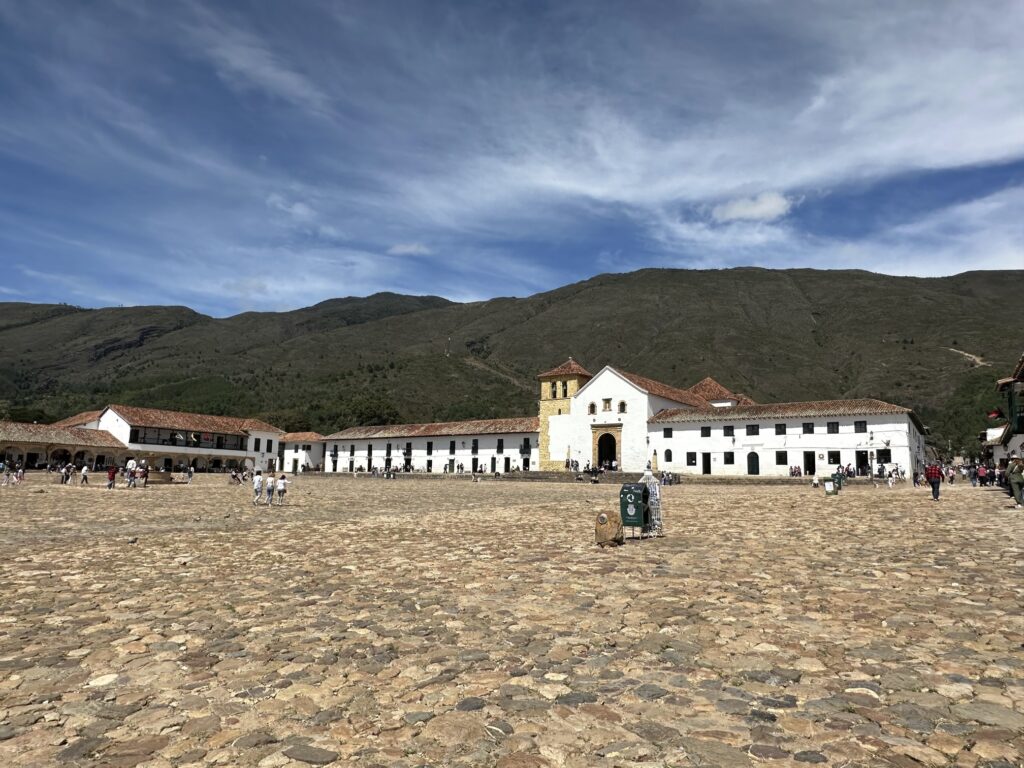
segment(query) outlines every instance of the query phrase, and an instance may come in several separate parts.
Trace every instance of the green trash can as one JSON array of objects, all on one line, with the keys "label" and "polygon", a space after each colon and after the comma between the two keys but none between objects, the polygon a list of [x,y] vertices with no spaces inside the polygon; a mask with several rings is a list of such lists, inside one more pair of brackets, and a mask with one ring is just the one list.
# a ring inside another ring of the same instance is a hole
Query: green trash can
[{"label": "green trash can", "polygon": [[845,478],[843,473],[838,472],[834,472],[831,477],[837,491],[842,491],[843,485]]},{"label": "green trash can", "polygon": [[649,524],[650,518],[649,505],[649,491],[646,485],[641,483],[623,484],[620,490],[620,515],[624,527],[644,528]]}]

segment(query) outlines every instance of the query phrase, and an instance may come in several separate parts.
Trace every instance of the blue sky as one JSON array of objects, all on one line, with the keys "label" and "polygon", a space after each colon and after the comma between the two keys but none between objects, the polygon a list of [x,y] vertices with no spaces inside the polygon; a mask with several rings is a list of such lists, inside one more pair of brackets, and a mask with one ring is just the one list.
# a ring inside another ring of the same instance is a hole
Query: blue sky
[{"label": "blue sky", "polygon": [[1020,2],[938,3],[500,2],[119,2],[89,3],[0,0],[0,299],[85,305],[183,304],[213,315],[294,308],[329,298],[388,290],[469,300],[534,293],[598,274],[651,266],[713,268],[736,266],[858,268],[893,274],[942,275],[973,269],[1024,269],[1024,4]]}]

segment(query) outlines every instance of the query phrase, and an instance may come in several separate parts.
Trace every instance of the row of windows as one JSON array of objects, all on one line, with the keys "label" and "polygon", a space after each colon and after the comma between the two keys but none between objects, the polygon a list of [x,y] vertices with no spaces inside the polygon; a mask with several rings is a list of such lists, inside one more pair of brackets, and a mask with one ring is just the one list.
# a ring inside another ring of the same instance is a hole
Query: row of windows
[{"label": "row of windows", "polygon": [[[504,438],[497,438],[495,453],[504,454]],[[471,439],[471,454],[476,455],[479,451],[479,439]],[[402,452],[404,456],[412,456],[412,442],[406,442]],[[524,438],[520,452],[529,452],[531,448],[529,438]],[[426,441],[426,455],[434,455],[434,441]],[[448,455],[455,455],[457,441],[452,439],[449,443]],[[392,453],[393,444],[387,443],[385,447],[385,456],[390,457]],[[350,457],[354,457],[356,448],[355,444],[350,444],[348,453]],[[373,456],[373,444],[367,444],[367,456]],[[332,455],[336,456],[338,452],[338,446],[334,445]]]},{"label": "row of windows", "polygon": [[[831,434],[838,434],[840,430],[840,425],[838,421],[828,421],[826,425],[826,433]],[[803,422],[802,427],[802,434],[815,434],[817,425],[813,422]],[[746,435],[755,436],[760,434],[760,424],[749,424],[745,426]],[[854,433],[867,433],[867,421],[854,421]],[[778,423],[774,425],[775,435],[787,435],[787,423]],[[724,437],[733,437],[735,433],[735,426],[727,425],[722,428]],[[701,437],[711,437],[712,426],[701,426],[700,431]],[[662,436],[670,439],[673,435],[673,427],[664,427]]]},{"label": "row of windows", "polygon": [[[891,463],[891,449],[879,449],[876,454],[877,462],[884,464]],[[789,452],[784,450],[775,451],[776,465],[784,466],[789,465]],[[837,465],[841,463],[841,452],[837,450],[827,451],[827,465]],[[697,466],[697,452],[686,452],[686,466]],[[723,463],[728,465],[735,464],[735,452],[723,452]],[[664,452],[664,461],[670,464],[673,460],[673,452],[670,448]]]},{"label": "row of windows", "polygon": [[[612,399],[608,398],[602,400],[602,412],[612,412]],[[617,408],[617,412],[621,414],[626,413],[627,410],[626,401],[619,401]],[[588,406],[588,415],[594,415],[597,413],[597,406],[595,402],[591,402]]]}]

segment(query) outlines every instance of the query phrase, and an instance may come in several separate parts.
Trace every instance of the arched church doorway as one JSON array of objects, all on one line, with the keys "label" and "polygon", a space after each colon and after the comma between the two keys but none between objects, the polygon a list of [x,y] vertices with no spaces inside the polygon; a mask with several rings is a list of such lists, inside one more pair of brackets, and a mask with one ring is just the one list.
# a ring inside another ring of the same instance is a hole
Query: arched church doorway
[{"label": "arched church doorway", "polygon": [[605,433],[598,438],[598,465],[604,467],[611,467],[611,462],[617,460],[616,448],[617,448],[615,436],[609,433]]},{"label": "arched church doorway", "polygon": [[747,475],[759,475],[759,454],[752,452],[747,455]]}]

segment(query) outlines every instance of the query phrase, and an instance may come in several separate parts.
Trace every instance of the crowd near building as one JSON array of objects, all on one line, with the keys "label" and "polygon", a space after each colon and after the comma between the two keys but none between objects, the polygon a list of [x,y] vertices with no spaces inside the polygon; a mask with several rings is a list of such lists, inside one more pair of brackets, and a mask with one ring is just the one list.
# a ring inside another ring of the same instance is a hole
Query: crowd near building
[{"label": "crowd near building", "polygon": [[[505,473],[596,469],[638,472],[648,468],[677,475],[748,476],[824,475],[841,466],[859,474],[874,474],[889,467],[916,474],[925,462],[924,427],[911,409],[874,399],[858,399],[760,404],[708,377],[685,390],[607,365],[593,375],[573,359],[539,375],[538,416],[516,418],[347,428],[326,437],[316,432],[289,433],[259,420],[114,405],[47,425],[0,422],[0,457],[30,468],[68,462],[93,466],[122,465],[131,457],[157,471],[255,469],[270,471],[473,473]],[[1001,382],[1019,410],[1022,390],[1020,364],[1012,379]]]}]

